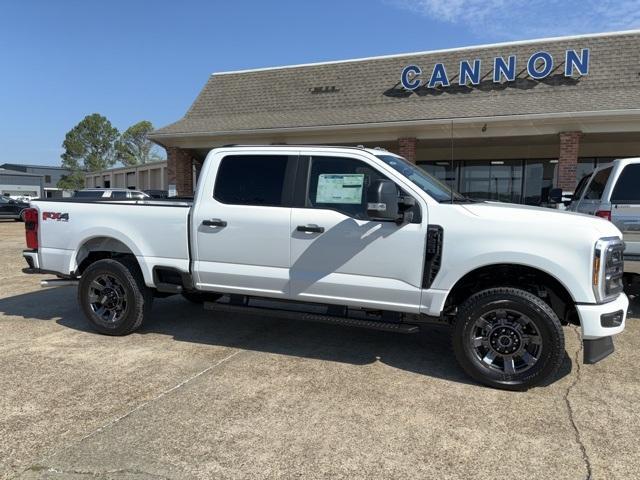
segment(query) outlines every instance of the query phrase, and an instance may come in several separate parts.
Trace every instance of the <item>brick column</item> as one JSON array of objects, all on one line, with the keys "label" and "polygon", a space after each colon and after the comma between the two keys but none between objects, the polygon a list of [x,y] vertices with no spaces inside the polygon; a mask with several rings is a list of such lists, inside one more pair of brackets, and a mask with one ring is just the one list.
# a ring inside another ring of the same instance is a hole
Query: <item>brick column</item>
[{"label": "brick column", "polygon": [[416,164],[416,153],[417,139],[413,137],[404,137],[398,139],[398,154],[406,159],[412,163]]},{"label": "brick column", "polygon": [[167,147],[167,164],[168,184],[175,184],[178,196],[189,196],[193,195],[193,173],[192,164],[193,158],[189,151],[176,147]]},{"label": "brick column", "polygon": [[577,182],[576,175],[577,164],[579,153],[580,140],[582,133],[579,131],[573,131],[569,132],[562,132],[559,134],[560,142],[560,147],[558,167],[557,187],[567,191],[574,191]]}]

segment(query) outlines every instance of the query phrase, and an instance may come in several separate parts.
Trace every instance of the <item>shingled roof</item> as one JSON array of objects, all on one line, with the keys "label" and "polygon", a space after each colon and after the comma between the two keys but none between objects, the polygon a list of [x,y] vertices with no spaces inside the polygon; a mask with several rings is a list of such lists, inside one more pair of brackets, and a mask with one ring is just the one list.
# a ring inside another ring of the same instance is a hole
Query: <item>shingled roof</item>
[{"label": "shingled roof", "polygon": [[[640,109],[640,31],[513,43],[346,61],[213,74],[184,117],[180,120],[154,132],[152,138],[158,139],[193,134],[216,134],[254,130],[338,125],[357,125],[388,122],[570,112]],[[408,64],[416,64],[422,67],[427,77],[435,63],[443,62],[451,78],[458,71],[459,61],[481,58],[483,80],[478,87],[457,86],[457,78],[452,78],[452,87],[436,89],[422,88],[414,92],[405,91],[399,84],[400,71]],[[589,48],[591,57],[589,75],[578,78],[569,78],[562,75],[565,50]],[[531,54],[544,49],[553,55],[556,71],[541,81],[532,80],[526,74],[526,61]],[[491,79],[493,57],[517,55],[519,75],[514,83],[494,84]]]}]

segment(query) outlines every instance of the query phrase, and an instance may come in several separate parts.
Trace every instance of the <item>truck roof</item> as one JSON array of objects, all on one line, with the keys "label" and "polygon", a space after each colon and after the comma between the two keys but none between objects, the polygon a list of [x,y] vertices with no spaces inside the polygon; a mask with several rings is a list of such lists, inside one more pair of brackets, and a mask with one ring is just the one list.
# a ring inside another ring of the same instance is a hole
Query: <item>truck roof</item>
[{"label": "truck roof", "polygon": [[399,156],[399,155],[379,147],[368,148],[363,145],[351,146],[329,145],[296,144],[277,145],[269,144],[229,144],[220,147],[216,147],[211,150],[228,149],[232,149],[236,148],[241,149],[251,149],[253,148],[262,150],[266,149],[283,150],[297,150],[301,149],[314,150],[318,149],[327,150],[353,150],[364,151],[374,155],[378,155],[382,154],[395,156]]}]

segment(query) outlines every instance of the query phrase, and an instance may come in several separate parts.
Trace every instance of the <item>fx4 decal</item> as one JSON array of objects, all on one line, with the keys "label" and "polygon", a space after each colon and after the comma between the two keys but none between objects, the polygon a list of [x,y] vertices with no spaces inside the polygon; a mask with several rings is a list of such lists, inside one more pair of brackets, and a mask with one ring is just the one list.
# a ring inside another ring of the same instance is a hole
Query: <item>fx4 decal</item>
[{"label": "fx4 decal", "polygon": [[51,220],[56,221],[68,222],[69,220],[69,214],[67,213],[55,212],[43,212],[42,215],[43,221]]}]

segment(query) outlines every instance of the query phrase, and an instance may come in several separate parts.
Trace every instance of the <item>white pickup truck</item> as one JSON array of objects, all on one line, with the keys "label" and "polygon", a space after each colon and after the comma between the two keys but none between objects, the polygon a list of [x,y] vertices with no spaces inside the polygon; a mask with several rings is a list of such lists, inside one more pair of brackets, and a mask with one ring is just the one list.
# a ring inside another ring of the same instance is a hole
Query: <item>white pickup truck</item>
[{"label": "white pickup truck", "polygon": [[565,356],[562,324],[573,323],[581,325],[585,363],[595,363],[613,352],[612,336],[623,331],[629,302],[622,290],[623,244],[620,231],[610,222],[598,218],[531,207],[470,201],[402,158],[384,150],[344,147],[274,146],[231,146],[212,150],[205,161],[193,202],[141,200],[35,200],[26,215],[26,273],[53,273],[66,282],[78,282],[78,302],[92,326],[103,334],[122,335],[135,331],[149,313],[153,297],[180,294],[214,311],[241,311],[409,333],[428,323],[450,324],[454,354],[462,367],[475,380],[497,388],[521,390],[550,381]]}]

